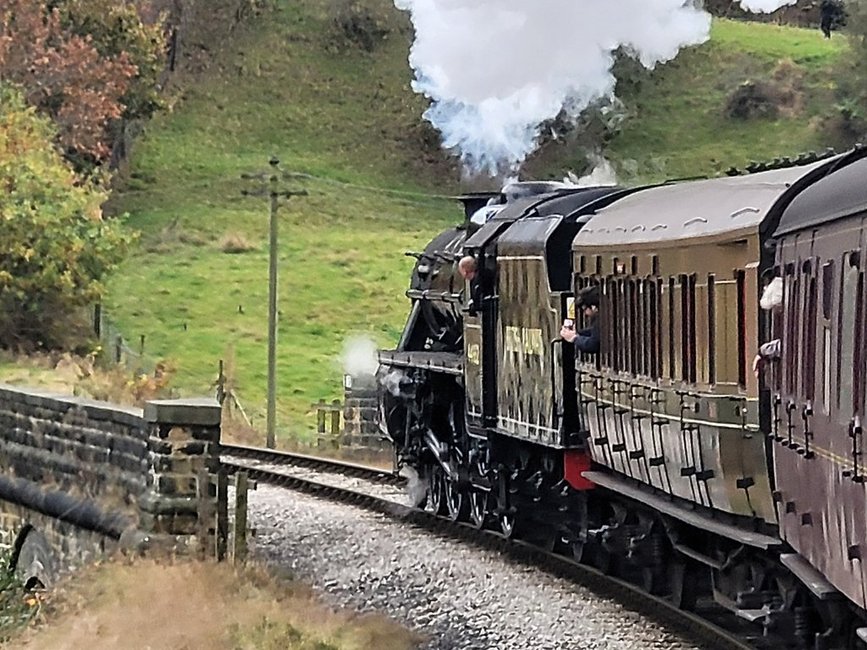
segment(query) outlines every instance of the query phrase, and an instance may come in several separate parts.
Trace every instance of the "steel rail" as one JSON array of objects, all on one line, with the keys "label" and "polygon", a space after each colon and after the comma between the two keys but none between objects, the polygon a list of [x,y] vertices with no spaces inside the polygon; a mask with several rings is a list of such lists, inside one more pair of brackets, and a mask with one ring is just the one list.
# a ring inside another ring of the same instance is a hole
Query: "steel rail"
[{"label": "steel rail", "polygon": [[[268,484],[286,488],[329,500],[350,504],[429,531],[496,551],[526,565],[542,569],[553,575],[570,579],[602,596],[611,598],[641,614],[675,630],[700,645],[721,650],[756,650],[757,646],[695,613],[682,610],[663,598],[648,593],[633,583],[611,576],[568,557],[543,549],[523,540],[508,539],[498,532],[488,529],[480,530],[466,523],[453,521],[440,515],[354,490],[310,479],[284,474],[272,469],[254,468],[227,458],[222,460],[222,466],[230,473],[245,471],[253,479]],[[400,476],[373,467],[307,455],[233,445],[222,445],[224,455],[259,460],[275,465],[292,465],[319,469],[326,472],[385,481],[396,486],[405,480]]]},{"label": "steel rail", "polygon": [[392,471],[361,464],[293,452],[282,451],[242,445],[228,444],[221,444],[221,454],[238,458],[256,460],[275,465],[291,465],[297,467],[310,468],[334,474],[365,479],[384,484],[399,486],[406,484],[406,479]]}]

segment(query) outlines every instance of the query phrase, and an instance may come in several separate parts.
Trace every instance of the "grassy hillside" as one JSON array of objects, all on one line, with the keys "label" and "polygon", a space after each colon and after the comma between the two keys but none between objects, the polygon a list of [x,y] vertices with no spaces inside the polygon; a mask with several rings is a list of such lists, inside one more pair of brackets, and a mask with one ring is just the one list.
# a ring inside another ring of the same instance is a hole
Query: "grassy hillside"
[{"label": "grassy hillside", "polygon": [[[817,30],[718,19],[713,22],[710,42],[681,52],[676,59],[648,74],[635,74],[636,80],[617,90],[625,106],[625,118],[612,141],[602,151],[615,163],[624,179],[635,182],[721,173],[733,166],[742,167],[752,160],[765,160],[827,146],[823,119],[834,111],[834,66],[847,47],[845,38],[837,34],[829,41]],[[728,99],[743,82],[765,80],[790,96],[794,106],[782,108],[778,118],[740,120],[730,118],[725,111]],[[581,168],[581,152],[568,141],[547,146],[530,164],[537,175]]]},{"label": "grassy hillside", "polygon": [[[311,174],[325,180],[287,181],[287,187],[308,190],[310,196],[294,199],[280,211],[280,259],[279,412],[282,432],[310,428],[309,406],[319,398],[337,396],[343,379],[339,357],[346,338],[364,332],[383,345],[393,343],[401,327],[410,262],[403,252],[422,247],[434,233],[461,219],[461,210],[450,201],[425,197],[421,192],[440,187],[451,167],[438,152],[428,164],[419,156],[417,117],[422,105],[409,89],[405,38],[390,39],[373,55],[332,53],[332,29],[321,1],[281,2],[279,11],[237,34],[218,56],[207,74],[177,80],[184,90],[173,110],[153,121],[136,145],[130,177],[115,207],[131,214],[131,225],[142,231],[141,247],[111,284],[107,310],[130,341],[145,335],[148,356],[171,359],[178,369],[175,383],[184,393],[203,394],[216,378],[218,358],[234,357],[236,391],[256,422],[262,423],[266,385],[266,353],[268,246],[268,201],[242,197],[240,174],[265,169],[271,153],[281,156],[284,169]],[[221,252],[225,236],[250,243],[252,251],[234,255]],[[405,27],[395,15],[394,32]]]},{"label": "grassy hillside", "polygon": [[[339,356],[345,340],[355,333],[369,333],[382,345],[395,343],[408,305],[403,295],[411,263],[402,252],[420,248],[436,232],[460,218],[460,210],[449,201],[422,194],[454,192],[457,173],[418,120],[424,104],[409,88],[407,25],[397,11],[389,14],[389,38],[372,53],[337,48],[326,4],[318,0],[281,0],[276,11],[228,38],[207,73],[179,77],[182,92],[172,110],[153,121],[135,147],[130,177],[116,204],[142,233],[141,247],[112,282],[108,304],[110,314],[131,341],[145,334],[147,355],[172,359],[178,370],[175,384],[186,394],[203,394],[215,379],[218,359],[233,355],[237,393],[261,424],[266,386],[267,208],[265,201],[242,197],[240,173],[264,169],[269,154],[279,155],[286,169],[312,174],[316,179],[288,184],[309,189],[309,197],[293,199],[281,212],[279,382],[281,434],[295,435],[312,427],[309,405],[318,398],[338,396],[341,383]],[[821,75],[844,47],[842,40],[823,41],[817,33],[720,21],[715,24],[713,41],[643,79],[626,99],[631,114],[607,152],[639,178],[712,172],[755,158],[795,152],[821,144],[813,123],[830,89]],[[784,119],[735,123],[723,117],[726,94],[747,77],[768,74],[790,58],[803,87],[804,107]],[[552,173],[579,163],[579,153],[561,143],[547,148],[532,163],[533,172]],[[233,255],[221,251],[226,237],[250,243],[251,251]]]}]

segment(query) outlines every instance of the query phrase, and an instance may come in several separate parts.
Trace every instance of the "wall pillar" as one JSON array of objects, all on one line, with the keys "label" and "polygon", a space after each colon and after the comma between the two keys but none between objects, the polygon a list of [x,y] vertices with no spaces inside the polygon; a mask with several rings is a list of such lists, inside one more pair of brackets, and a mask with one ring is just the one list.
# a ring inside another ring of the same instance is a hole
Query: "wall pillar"
[{"label": "wall pillar", "polygon": [[[213,476],[219,468],[221,407],[215,399],[185,399],[181,400],[158,400],[147,402],[144,411],[144,418],[148,428],[149,463],[148,488],[139,500],[140,522],[138,528],[149,537],[149,545],[176,552],[188,552],[201,548],[213,548],[214,521],[199,521],[200,513],[214,513],[216,508],[216,493],[211,481],[205,489],[199,491],[198,476],[203,469]],[[204,533],[209,539],[200,539]]]}]

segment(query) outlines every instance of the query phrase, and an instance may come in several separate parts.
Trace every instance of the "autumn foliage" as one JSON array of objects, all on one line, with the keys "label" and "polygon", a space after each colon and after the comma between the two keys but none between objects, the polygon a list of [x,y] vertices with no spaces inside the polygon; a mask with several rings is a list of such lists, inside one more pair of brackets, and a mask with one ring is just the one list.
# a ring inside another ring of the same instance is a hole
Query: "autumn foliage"
[{"label": "autumn foliage", "polygon": [[118,220],[103,220],[100,207],[107,195],[93,183],[81,181],[53,145],[54,130],[50,122],[28,107],[18,92],[0,84],[0,249],[4,252],[0,257],[0,346],[29,349],[66,347],[70,344],[75,314],[100,296],[104,276],[120,261],[128,240]]},{"label": "autumn foliage", "polygon": [[[50,9],[41,0],[0,0],[0,81],[17,85],[22,89],[26,101],[55,122],[61,147],[69,159],[97,164],[105,161],[111,151],[112,127],[125,113],[133,98],[145,97],[141,113],[153,108],[157,74],[163,49],[158,28],[145,28],[137,18],[136,9],[121,2],[102,2],[54,1]],[[142,79],[150,86],[146,89],[141,89]]]}]

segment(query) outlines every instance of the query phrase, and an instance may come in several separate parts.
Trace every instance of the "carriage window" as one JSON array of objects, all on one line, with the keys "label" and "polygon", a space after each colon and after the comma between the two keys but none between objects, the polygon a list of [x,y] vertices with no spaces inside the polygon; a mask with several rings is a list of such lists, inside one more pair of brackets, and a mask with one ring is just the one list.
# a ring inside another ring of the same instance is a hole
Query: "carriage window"
[{"label": "carriage window", "polygon": [[644,319],[645,327],[641,328],[645,331],[643,362],[645,374],[652,378],[657,378],[655,363],[655,353],[657,346],[657,323],[658,319],[656,307],[655,284],[654,280],[647,279],[642,282],[642,289],[644,305]]},{"label": "carriage window", "polygon": [[745,387],[747,379],[746,354],[746,278],[745,271],[740,270],[735,272],[737,293],[738,337],[738,382],[741,387]]},{"label": "carriage window", "polygon": [[828,262],[822,266],[822,314],[824,319],[830,319],[832,311],[834,278],[834,271],[833,262]]},{"label": "carriage window", "polygon": [[862,410],[862,402],[864,395],[864,388],[863,365],[865,356],[863,351],[864,305],[863,295],[864,285],[864,271],[858,273],[855,313],[856,313],[853,373],[853,399],[852,406],[854,414],[860,414]]},{"label": "carriage window", "polygon": [[669,278],[668,293],[668,359],[669,363],[668,370],[668,377],[675,380],[676,376],[675,366],[675,347],[676,349],[675,337],[675,278]]},{"label": "carriage window", "polygon": [[803,397],[808,400],[814,400],[815,390],[816,333],[817,327],[817,282],[815,277],[809,277],[806,295],[806,302],[803,344]]},{"label": "carriage window", "polygon": [[826,324],[823,328],[823,396],[822,400],[823,404],[823,411],[826,415],[830,413],[831,387],[832,342],[831,335],[831,329]]},{"label": "carriage window", "polygon": [[794,275],[794,268],[790,264],[787,268],[787,275],[784,292],[784,303],[786,313],[792,316],[787,321],[785,337],[782,343],[783,353],[785,357],[785,388],[788,393],[793,395],[797,393],[799,354],[798,334],[799,330],[799,318],[794,317],[795,314],[802,314],[798,299],[800,287],[800,278]]},{"label": "carriage window", "polygon": [[708,363],[708,384],[714,384],[716,379],[716,361],[715,338],[716,319],[715,294],[715,275],[708,275],[707,294],[708,320],[707,345]]},{"label": "carriage window", "polygon": [[696,378],[696,334],[695,307],[696,279],[694,275],[680,275],[681,295],[681,342],[682,380],[695,383]]},{"label": "carriage window", "polygon": [[612,278],[608,280],[611,311],[609,321],[611,324],[609,331],[610,339],[612,343],[610,353],[609,367],[616,371],[620,370],[620,352],[622,331],[620,325],[620,301],[617,281]]},{"label": "carriage window", "polygon": [[663,376],[662,360],[663,340],[662,342],[663,321],[662,292],[663,284],[662,280],[653,280],[652,308],[652,320],[655,325],[655,328],[653,336],[654,344],[652,355],[652,377],[659,378]]},{"label": "carriage window", "polygon": [[846,419],[852,415],[851,410],[854,395],[852,382],[855,356],[857,289],[859,278],[858,262],[857,253],[847,253],[844,257],[841,281],[841,299],[839,305],[838,332],[837,398],[837,406],[841,411],[841,416]]},{"label": "carriage window", "polygon": [[629,279],[626,284],[627,291],[626,296],[629,306],[627,327],[628,325],[628,335],[630,339],[629,348],[628,370],[633,374],[640,374],[640,369],[638,361],[641,347],[641,333],[642,331],[639,307],[640,307],[637,283],[635,279]]}]

